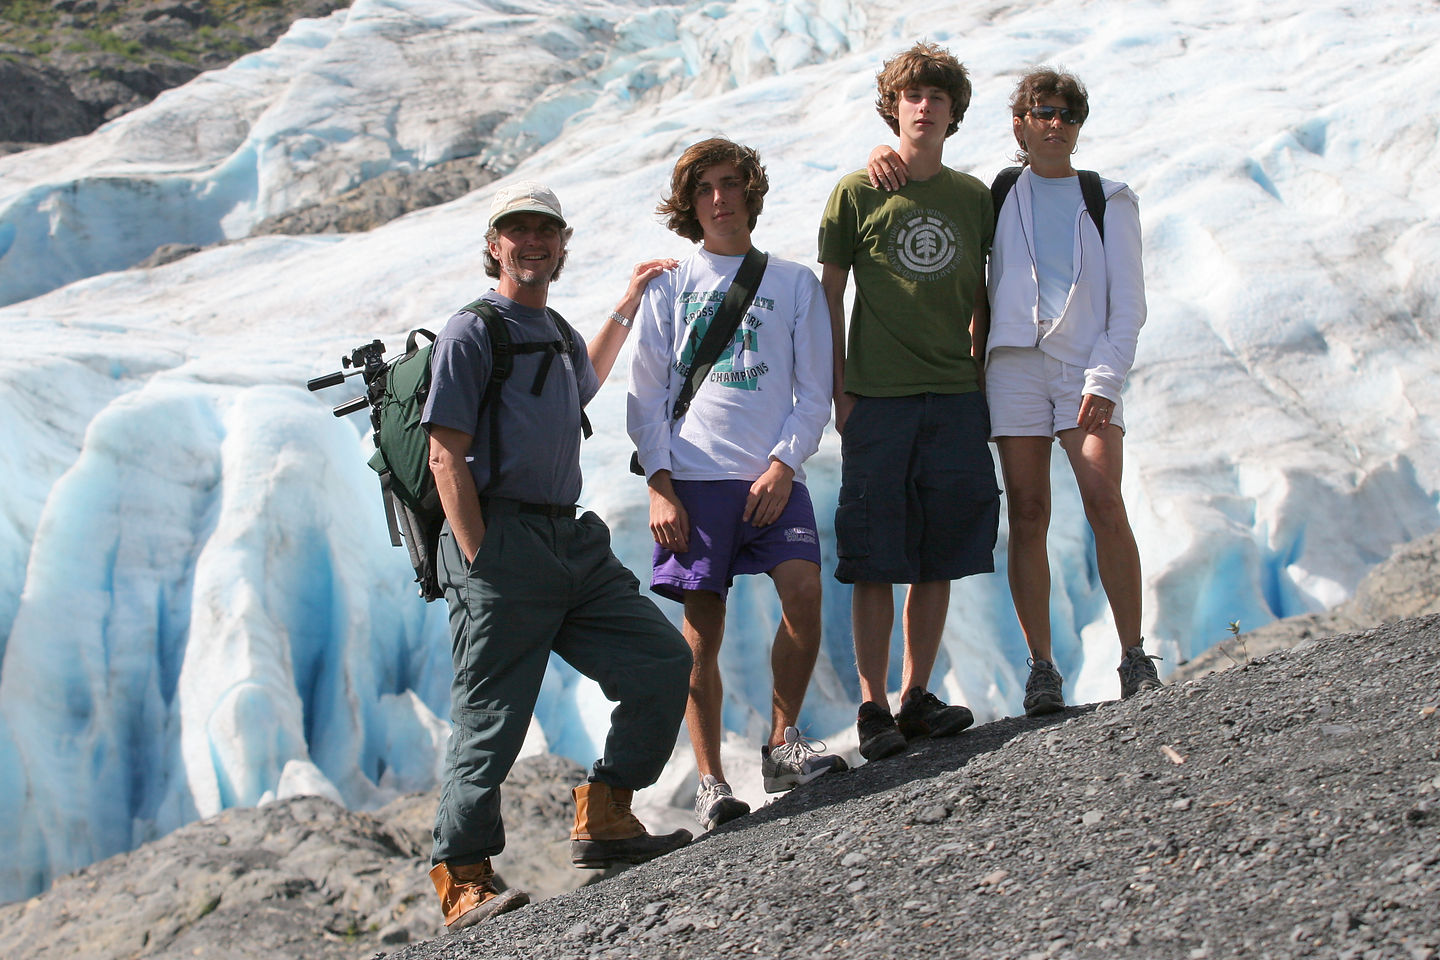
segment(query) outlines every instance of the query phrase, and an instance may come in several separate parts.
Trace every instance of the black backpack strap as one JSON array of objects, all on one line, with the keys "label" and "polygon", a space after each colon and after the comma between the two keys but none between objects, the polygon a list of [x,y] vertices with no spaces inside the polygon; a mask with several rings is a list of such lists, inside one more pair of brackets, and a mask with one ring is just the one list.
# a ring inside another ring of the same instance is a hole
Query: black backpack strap
[{"label": "black backpack strap", "polygon": [[1082,170],[1077,171],[1082,194],[1089,215],[1096,227],[1103,245],[1104,237],[1104,218],[1106,203],[1099,174],[1094,171]]},{"label": "black backpack strap", "polygon": [[746,254],[736,274],[697,349],[681,391],[674,404],[671,419],[676,421],[686,413],[695,393],[726,346],[730,342],[754,299],[768,262],[768,255],[752,247]]},{"label": "black backpack strap", "polygon": [[[564,351],[570,355],[573,370],[578,371],[580,363],[579,348],[578,344],[567,321],[554,309],[547,307],[547,312],[562,337]],[[590,439],[593,435],[593,429],[586,412],[582,406],[580,413],[582,434],[584,439]],[[578,372],[576,376],[578,386]]]},{"label": "black backpack strap", "polygon": [[481,298],[461,309],[478,317],[484,324],[490,341],[492,357],[492,371],[480,401],[480,408],[483,412],[488,407],[490,415],[490,480],[486,491],[479,491],[482,497],[498,481],[501,448],[500,437],[499,395],[502,387],[513,371],[513,360],[515,349],[504,321],[492,303]]},{"label": "black backpack strap", "polygon": [[[1094,171],[1080,170],[1076,172],[1087,211],[1096,227],[1103,245],[1104,237],[1104,217],[1106,202],[1099,174]],[[994,211],[997,222],[1006,197],[1010,194],[1023,169],[1017,166],[1004,169],[997,174],[991,186],[992,199]]]},{"label": "black backpack strap", "polygon": [[997,222],[1005,200],[1013,188],[1023,169],[1017,165],[1001,170],[996,176],[991,186],[992,199],[995,218]]},{"label": "black backpack strap", "polygon": [[[503,384],[513,372],[515,354],[543,352],[544,356],[531,387],[531,393],[537,396],[542,393],[554,356],[562,350],[571,355],[572,365],[579,362],[576,358],[578,346],[567,323],[559,313],[547,307],[547,311],[561,339],[554,341],[535,341],[516,344],[511,340],[505,322],[491,302],[481,298],[460,309],[477,316],[485,325],[492,349],[492,372],[480,402],[480,410],[490,409],[490,451],[491,479],[486,491],[480,491],[482,497],[498,481],[501,447],[500,438],[499,397]],[[588,417],[582,408],[581,425],[584,437],[588,439],[593,433]]]}]

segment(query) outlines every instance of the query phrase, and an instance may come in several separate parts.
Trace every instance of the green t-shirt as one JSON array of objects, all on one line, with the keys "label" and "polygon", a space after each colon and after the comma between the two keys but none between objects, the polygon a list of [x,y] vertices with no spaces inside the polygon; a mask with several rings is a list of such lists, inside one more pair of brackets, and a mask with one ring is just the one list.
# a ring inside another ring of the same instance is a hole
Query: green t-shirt
[{"label": "green t-shirt", "polygon": [[978,369],[972,357],[969,327],[976,294],[983,282],[985,257],[995,231],[991,191],[975,177],[945,167],[926,181],[911,181],[893,194],[872,187],[863,169],[842,178],[829,198],[819,233],[819,261],[853,269],[857,290],[848,331],[845,388],[850,393],[871,396],[902,396],[926,393],[966,393],[978,388]]}]

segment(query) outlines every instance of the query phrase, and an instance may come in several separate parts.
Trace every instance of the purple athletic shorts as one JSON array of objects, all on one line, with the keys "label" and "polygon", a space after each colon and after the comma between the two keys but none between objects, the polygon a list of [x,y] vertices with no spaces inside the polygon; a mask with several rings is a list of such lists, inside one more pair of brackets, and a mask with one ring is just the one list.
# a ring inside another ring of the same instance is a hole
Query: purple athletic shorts
[{"label": "purple athletic shorts", "polygon": [[794,483],[789,501],[778,520],[761,528],[741,520],[752,481],[736,480],[692,481],[676,480],[672,483],[690,519],[689,551],[677,555],[657,544],[653,552],[652,591],[664,597],[683,602],[683,591],[700,590],[716,592],[723,600],[737,575],[767,573],[786,560],[803,559],[819,564],[821,559],[816,522],[811,499],[803,483]]}]

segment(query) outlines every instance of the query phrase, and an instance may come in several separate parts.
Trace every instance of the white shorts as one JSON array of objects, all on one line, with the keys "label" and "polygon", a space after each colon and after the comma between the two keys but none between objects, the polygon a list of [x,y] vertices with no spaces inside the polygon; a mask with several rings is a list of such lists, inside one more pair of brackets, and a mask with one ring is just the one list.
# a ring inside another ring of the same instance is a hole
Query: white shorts
[{"label": "white shorts", "polygon": [[[986,397],[990,408],[991,438],[1011,436],[1053,436],[1064,430],[1076,428],[1085,380],[1085,368],[1054,359],[1038,348],[997,347],[988,353],[985,369]],[[1110,422],[1124,431],[1122,404],[1117,401]]]}]

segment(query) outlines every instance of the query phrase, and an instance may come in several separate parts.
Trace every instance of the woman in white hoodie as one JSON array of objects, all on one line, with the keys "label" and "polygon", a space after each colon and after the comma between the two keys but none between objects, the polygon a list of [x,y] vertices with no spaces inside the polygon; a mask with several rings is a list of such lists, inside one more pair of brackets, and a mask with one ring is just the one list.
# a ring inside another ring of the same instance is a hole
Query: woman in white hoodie
[{"label": "woman in white hoodie", "polygon": [[1057,437],[1072,466],[1095,542],[1100,579],[1110,604],[1121,647],[1119,671],[1122,698],[1161,685],[1152,659],[1143,650],[1141,632],[1141,572],[1137,547],[1121,495],[1124,432],[1121,390],[1134,359],[1137,337],[1146,315],[1137,196],[1123,183],[1101,179],[1103,234],[1089,213],[1071,158],[1088,111],[1088,97],[1078,78],[1066,73],[1041,68],[1024,75],[1011,98],[1012,123],[1022,169],[998,214],[988,274],[991,323],[986,362],[987,396],[1008,499],[1009,527],[1008,571],[1012,597],[1031,655],[1024,707],[1031,716],[1063,709],[1062,678],[1052,659],[1049,613],[1050,579],[1046,540],[1051,507],[1050,442]]},{"label": "woman in white hoodie", "polygon": [[[1051,509],[1050,466],[1052,440],[1057,438],[1069,458],[1094,537],[1100,578],[1110,604],[1121,646],[1119,673],[1122,698],[1161,685],[1141,635],[1141,572],[1137,547],[1121,495],[1124,433],[1121,394],[1146,314],[1137,196],[1123,183],[1097,178],[1104,198],[1103,234],[1091,217],[1071,158],[1089,109],[1085,87],[1071,74],[1043,68],[1025,74],[1009,101],[1021,168],[998,213],[988,271],[990,315],[984,382],[1007,495],[1009,523],[1008,572],[1013,602],[1031,654],[1024,706],[1030,716],[1063,709],[1063,679],[1053,661],[1049,613],[1050,579],[1046,539]],[[876,148],[869,164],[873,184],[893,190],[908,173],[889,148]]]}]

